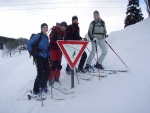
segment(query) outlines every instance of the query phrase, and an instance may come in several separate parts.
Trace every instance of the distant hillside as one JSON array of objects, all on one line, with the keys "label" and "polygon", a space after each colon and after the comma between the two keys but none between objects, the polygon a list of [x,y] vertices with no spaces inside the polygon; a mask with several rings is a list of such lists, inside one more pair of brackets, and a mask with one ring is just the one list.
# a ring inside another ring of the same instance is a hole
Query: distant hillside
[{"label": "distant hillside", "polygon": [[0,36],[0,41],[2,41],[4,45],[5,44],[8,42],[10,42],[17,41],[19,45],[26,45],[28,40],[29,39],[23,38],[19,38],[17,39],[8,37]]},{"label": "distant hillside", "polygon": [[26,49],[26,47],[28,39],[24,38],[20,38],[16,39],[2,36],[0,36],[0,49],[4,49],[4,47],[8,49],[7,50],[11,51],[17,48],[24,49]]}]

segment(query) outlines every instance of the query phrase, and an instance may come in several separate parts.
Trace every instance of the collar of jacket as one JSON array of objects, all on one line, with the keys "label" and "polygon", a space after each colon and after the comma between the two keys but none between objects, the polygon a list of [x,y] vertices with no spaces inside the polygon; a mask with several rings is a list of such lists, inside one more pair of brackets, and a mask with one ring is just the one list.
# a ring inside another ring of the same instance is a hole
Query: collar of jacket
[{"label": "collar of jacket", "polygon": [[96,19],[93,21],[97,22],[101,22],[102,20],[100,17],[97,21]]},{"label": "collar of jacket", "polygon": [[41,30],[40,34],[43,36],[47,36],[47,34],[44,34]]},{"label": "collar of jacket", "polygon": [[78,27],[79,23],[72,23],[72,24],[76,29]]}]

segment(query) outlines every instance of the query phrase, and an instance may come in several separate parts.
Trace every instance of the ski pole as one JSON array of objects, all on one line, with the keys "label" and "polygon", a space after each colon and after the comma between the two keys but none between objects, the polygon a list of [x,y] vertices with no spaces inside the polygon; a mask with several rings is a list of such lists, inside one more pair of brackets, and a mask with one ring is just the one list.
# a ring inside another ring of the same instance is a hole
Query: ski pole
[{"label": "ski pole", "polygon": [[[96,49],[97,59],[97,64],[98,62],[98,53],[97,49],[96,40],[95,41],[94,40]],[[100,70],[98,66],[99,79],[100,81]]]},{"label": "ski pole", "polygon": [[53,86],[52,86],[54,82],[54,79],[56,75],[57,69],[59,65],[60,61],[59,61],[56,67],[53,78],[51,81],[51,98],[53,98],[53,91],[52,90]]},{"label": "ski pole", "polygon": [[52,29],[51,27],[47,33],[48,35]]},{"label": "ski pole", "polygon": [[114,50],[108,43],[109,42],[105,41],[106,43],[117,56],[127,68],[129,67],[124,63],[124,62]]},{"label": "ski pole", "polygon": [[43,108],[43,104],[42,93],[41,95],[41,100],[42,106]]},{"label": "ski pole", "polygon": [[[76,72],[78,83],[79,85],[79,80],[77,72]],[[76,68],[75,68],[76,70],[78,69]]]}]

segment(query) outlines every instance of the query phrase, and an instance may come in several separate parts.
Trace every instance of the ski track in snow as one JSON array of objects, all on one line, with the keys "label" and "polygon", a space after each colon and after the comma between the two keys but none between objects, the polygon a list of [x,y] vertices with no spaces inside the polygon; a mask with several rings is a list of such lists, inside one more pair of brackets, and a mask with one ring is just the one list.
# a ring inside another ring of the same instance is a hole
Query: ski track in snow
[{"label": "ski track in snow", "polygon": [[[128,66],[130,70],[123,73],[119,72],[116,74],[107,75],[107,77],[101,78],[99,82],[99,77],[94,77],[89,81],[81,80],[79,76],[80,83],[78,84],[77,76],[75,74],[75,88],[71,90],[70,85],[71,76],[65,74],[66,62],[63,56],[62,64],[63,68],[61,72],[61,76],[60,80],[64,87],[74,92],[74,93],[69,95],[65,95],[56,90],[53,89],[53,93],[54,98],[53,100],[50,93],[46,95],[47,99],[43,102],[45,107],[41,107],[41,102],[33,99],[29,101],[26,96],[28,90],[32,90],[35,77],[36,77],[36,69],[34,64],[33,66],[32,57],[30,60],[28,52],[25,52],[19,56],[15,56],[11,58],[5,57],[4,58],[0,57],[0,90],[1,88],[0,97],[0,113],[47,113],[51,112],[56,113],[150,113],[150,81],[150,72],[149,68],[150,54],[149,52],[150,48],[149,44],[150,42],[150,33],[149,29],[150,23],[150,19],[145,19],[144,21],[128,27],[124,30],[116,32],[112,32],[109,36],[107,40],[108,42]],[[104,63],[105,68],[125,68],[122,63],[111,50],[108,46],[108,54]],[[54,100],[54,99],[63,98],[66,100]],[[88,46],[91,49],[90,43]],[[90,53],[86,50],[88,54]],[[99,54],[101,52],[99,49]],[[93,64],[95,62],[93,59]]]}]

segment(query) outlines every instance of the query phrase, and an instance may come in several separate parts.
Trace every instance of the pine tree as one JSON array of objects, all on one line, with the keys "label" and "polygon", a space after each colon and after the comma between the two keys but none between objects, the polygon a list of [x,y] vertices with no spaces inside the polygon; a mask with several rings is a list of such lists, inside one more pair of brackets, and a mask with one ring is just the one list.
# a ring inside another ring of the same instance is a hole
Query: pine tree
[{"label": "pine tree", "polygon": [[2,49],[4,49],[3,45],[3,41],[1,39],[0,41],[0,49],[4,50]]},{"label": "pine tree", "polygon": [[125,21],[124,24],[125,22],[125,27],[126,27],[130,25],[134,24],[143,20],[144,18],[140,7],[139,6],[139,0],[129,0],[129,5],[128,3],[127,9]]}]

